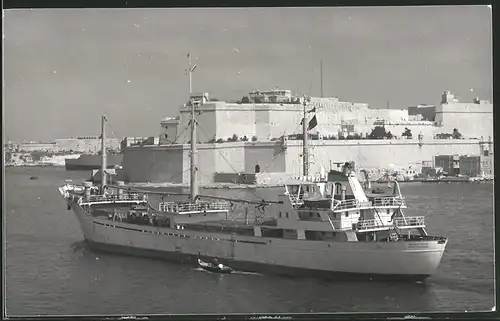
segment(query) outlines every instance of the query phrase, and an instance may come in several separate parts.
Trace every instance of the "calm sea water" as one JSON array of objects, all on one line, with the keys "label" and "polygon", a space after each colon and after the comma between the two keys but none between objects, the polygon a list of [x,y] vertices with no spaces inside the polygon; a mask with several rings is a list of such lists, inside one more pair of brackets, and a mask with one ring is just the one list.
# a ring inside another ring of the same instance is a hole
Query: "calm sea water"
[{"label": "calm sea water", "polygon": [[[69,172],[56,168],[7,168],[5,178],[6,187],[4,220],[6,231],[6,307],[8,316],[22,315],[107,314],[229,313],[384,312],[461,311],[490,311],[494,305],[493,226],[493,184],[403,184],[401,188],[409,204],[416,206],[405,211],[410,215],[426,215],[429,234],[448,236],[450,240],[438,273],[422,283],[338,282],[252,274],[216,275],[188,266],[150,259],[95,253],[86,248],[76,217],[66,207],[57,190],[57,186],[65,180],[87,178],[87,173]],[[220,190],[209,192],[247,197],[278,195],[276,190],[262,189],[257,191],[239,190]],[[30,176],[37,176],[39,180],[30,180]]]}]

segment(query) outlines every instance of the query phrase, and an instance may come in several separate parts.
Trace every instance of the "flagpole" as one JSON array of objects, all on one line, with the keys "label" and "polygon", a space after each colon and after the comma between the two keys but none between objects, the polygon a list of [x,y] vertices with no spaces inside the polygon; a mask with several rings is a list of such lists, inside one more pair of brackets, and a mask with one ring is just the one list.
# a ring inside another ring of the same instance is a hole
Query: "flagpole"
[{"label": "flagpole", "polygon": [[308,141],[308,135],[307,131],[308,127],[307,117],[306,104],[306,97],[304,94],[303,109],[303,161],[303,176],[308,176],[309,172],[309,160]]}]

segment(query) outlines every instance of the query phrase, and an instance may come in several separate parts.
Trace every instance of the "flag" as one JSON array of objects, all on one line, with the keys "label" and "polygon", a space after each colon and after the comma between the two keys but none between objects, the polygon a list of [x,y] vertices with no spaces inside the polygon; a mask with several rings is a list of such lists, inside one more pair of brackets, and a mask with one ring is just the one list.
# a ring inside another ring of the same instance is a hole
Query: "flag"
[{"label": "flag", "polygon": [[316,127],[318,123],[317,122],[316,114],[311,120],[309,123],[308,130],[310,130]]},{"label": "flag", "polygon": [[316,107],[314,107],[314,108],[306,112],[310,113],[315,112],[316,112]]}]

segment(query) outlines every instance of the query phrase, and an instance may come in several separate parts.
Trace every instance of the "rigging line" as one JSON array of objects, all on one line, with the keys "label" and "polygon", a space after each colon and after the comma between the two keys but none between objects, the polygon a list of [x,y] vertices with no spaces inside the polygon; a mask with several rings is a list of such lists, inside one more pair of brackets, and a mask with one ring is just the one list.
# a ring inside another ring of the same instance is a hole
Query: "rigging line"
[{"label": "rigging line", "polygon": [[[231,168],[237,175],[239,172],[235,170],[235,169],[224,155],[224,154],[220,152],[218,148],[215,148],[224,159]],[[198,126],[201,130],[207,139],[208,139],[208,136],[205,131],[202,125],[198,123]],[[215,146],[213,147],[216,147],[216,143],[211,143]]]},{"label": "rigging line", "polygon": [[171,142],[168,146],[170,147],[171,146],[176,143],[178,138],[186,131],[189,129],[189,126],[185,126],[183,130],[177,134],[175,138]]},{"label": "rigging line", "polygon": [[172,180],[184,174],[185,173],[190,171],[190,169],[187,169],[183,171],[183,172],[175,174],[175,175],[170,177],[167,181]]},{"label": "rigging line", "polygon": [[[215,150],[223,157],[226,162],[236,174],[239,174],[239,172],[235,170],[235,169],[229,161],[225,156],[217,147],[215,141],[213,144]],[[208,139],[208,136],[202,125],[198,123],[198,126],[201,130],[206,139]],[[255,191],[251,190],[250,190],[253,195],[257,198],[259,198]]]},{"label": "rigging line", "polygon": [[115,133],[114,128],[111,124],[110,122],[106,122],[108,126],[111,130],[111,132],[114,137],[114,138],[118,138],[116,134]]},{"label": "rigging line", "polygon": [[[285,151],[284,147],[280,152],[275,155],[272,160],[268,163],[266,167],[262,172],[265,173],[266,171],[272,164],[276,158],[278,156]],[[295,129],[293,132],[297,131],[297,129],[298,129],[303,125],[299,124]]]}]

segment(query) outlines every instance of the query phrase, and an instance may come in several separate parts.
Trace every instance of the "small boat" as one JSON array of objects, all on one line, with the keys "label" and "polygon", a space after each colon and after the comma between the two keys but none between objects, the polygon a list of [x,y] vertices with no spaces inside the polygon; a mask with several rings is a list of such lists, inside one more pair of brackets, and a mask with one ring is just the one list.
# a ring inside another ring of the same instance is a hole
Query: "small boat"
[{"label": "small boat", "polygon": [[32,176],[31,175],[30,180],[36,180],[39,178],[36,176]]},{"label": "small boat", "polygon": [[378,187],[378,188],[373,189],[372,192],[374,194],[385,194],[385,191],[382,189]]},{"label": "small boat", "polygon": [[207,263],[199,259],[198,258],[198,263],[200,267],[207,271],[211,272],[218,273],[228,274],[233,272],[234,270],[231,268],[222,264]]}]

